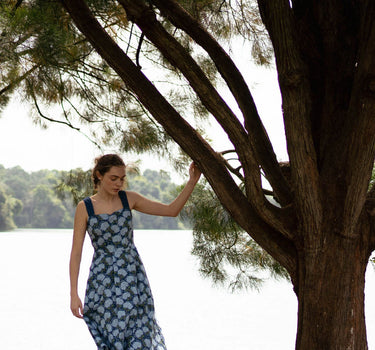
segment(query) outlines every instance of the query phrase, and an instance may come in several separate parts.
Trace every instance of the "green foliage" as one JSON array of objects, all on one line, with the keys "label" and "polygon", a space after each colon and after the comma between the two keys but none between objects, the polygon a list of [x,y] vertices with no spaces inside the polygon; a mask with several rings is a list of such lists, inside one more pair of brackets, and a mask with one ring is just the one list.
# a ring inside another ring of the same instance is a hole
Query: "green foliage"
[{"label": "green foliage", "polygon": [[192,254],[198,257],[200,264],[200,271],[204,277],[208,277],[215,283],[229,287],[232,291],[242,289],[258,287],[266,275],[266,270],[274,277],[288,278],[287,272],[246,233],[237,225],[226,210],[222,206],[210,187],[205,182],[198,184],[188,204],[181,215],[192,224],[194,240]]},{"label": "green foliage", "polygon": [[37,185],[32,191],[32,198],[30,216],[30,226],[40,228],[60,228],[71,227],[72,219],[65,208],[60,200],[56,196],[53,190],[49,186],[45,185]]},{"label": "green foliage", "polygon": [[371,178],[369,184],[369,190],[373,189],[375,185],[375,163],[372,171]]},{"label": "green foliage", "polygon": [[[0,105],[5,107],[16,88],[19,95],[32,106],[31,114],[37,124],[46,127],[46,122],[62,123],[83,133],[80,126],[84,124],[90,139],[97,143],[110,145],[116,139],[116,148],[120,150],[135,149],[140,152],[152,149],[166,152],[169,140],[162,128],[157,127],[148,113],[142,108],[137,100],[126,88],[124,83],[92,49],[85,38],[78,32],[59,2],[34,0],[17,3],[13,1],[0,2]],[[128,22],[121,6],[117,2],[92,0],[90,4],[103,25],[113,36],[115,40],[124,41],[124,33],[127,39]],[[57,109],[50,109],[58,105],[62,115],[56,113]],[[95,126],[100,122],[101,128]],[[128,133],[122,132],[129,129]]]},{"label": "green foliage", "polygon": [[[171,139],[143,107],[118,76],[101,58],[77,29],[59,1],[32,0],[26,1],[0,1],[0,108],[6,106],[14,92],[31,105],[31,114],[36,124],[45,127],[51,122],[62,123],[84,134],[99,145],[105,144],[120,151],[153,152],[173,158],[176,152],[171,151]],[[189,84],[173,66],[169,64],[147,40],[141,40],[139,31],[129,23],[123,8],[117,1],[91,0],[86,2],[102,25],[119,44],[129,56],[145,67],[144,74],[148,73],[150,80],[167,96],[170,103],[186,118],[197,117],[207,117],[209,113],[192,91]],[[254,59],[260,63],[269,63],[271,54],[268,38],[260,20],[255,1],[239,1],[235,3],[215,0],[185,1],[180,0],[181,4],[219,39],[227,40],[234,36],[240,35],[252,43]],[[174,27],[168,20],[164,18],[163,25],[193,56],[211,81],[215,82],[217,75],[217,69],[213,63],[184,32]],[[153,70],[147,70],[152,64]]]},{"label": "green foliage", "polygon": [[0,184],[0,231],[5,231],[15,229],[14,216],[22,210],[22,202],[8,195],[3,185]]},{"label": "green foliage", "polygon": [[61,172],[59,183],[55,187],[58,197],[63,200],[67,198],[72,200],[74,207],[84,198],[90,196],[94,193],[94,189],[92,183],[91,174],[91,170],[85,171],[79,168],[70,171],[70,172]]},{"label": "green foliage", "polygon": [[253,0],[240,0],[235,2],[218,0],[200,0],[196,1],[186,0],[179,0],[179,3],[203,25],[209,32],[214,33],[215,37],[228,41],[236,37],[241,37],[245,40],[251,43],[251,54],[257,64],[264,65],[269,65],[273,57],[273,49],[260,17],[258,9],[257,2]]},{"label": "green foliage", "polygon": [[[28,173],[18,166],[7,169],[3,167],[0,168],[1,173],[0,188],[2,188],[8,203],[7,207],[0,208],[0,230],[8,229],[12,229],[16,227],[29,228],[70,228],[73,224],[74,209],[71,203],[57,198],[54,188],[58,184],[60,171],[41,170],[36,172]],[[6,229],[1,223],[4,223],[5,217],[8,222]]]},{"label": "green foliage", "polygon": [[[46,127],[45,121],[62,123],[81,132],[82,123],[89,135],[97,144],[104,144],[120,151],[153,152],[170,158],[180,167],[184,162],[183,156],[171,146],[171,139],[144,108],[109,66],[96,53],[77,29],[58,1],[31,0],[0,2],[0,107],[5,106],[16,89],[22,99],[31,102],[35,122]],[[234,289],[253,285],[260,280],[247,271],[267,268],[280,273],[276,264],[246,235],[235,225],[209,189],[205,186],[197,190],[203,197],[195,197],[195,207],[188,211],[194,225],[194,253],[201,258],[203,273],[222,283],[228,277],[230,286]],[[88,0],[88,5],[103,26],[137,64],[180,114],[188,120],[194,116],[197,125],[201,125],[200,118],[207,117],[209,113],[180,72],[163,58],[148,40],[143,40],[138,30],[129,24],[123,9],[116,1]],[[7,195],[18,199],[24,204],[24,210],[15,216],[15,223],[22,227],[31,227],[34,214],[40,226],[52,224],[43,213],[43,206],[49,206],[56,215],[53,225],[71,225],[73,203],[92,193],[90,173],[77,168],[69,173],[55,173],[47,179],[46,174],[39,173],[38,179],[15,168],[15,180],[4,176]],[[272,57],[271,46],[259,16],[255,1],[189,0],[178,1],[218,39],[230,47],[230,39],[240,36],[252,44],[251,54],[257,63],[268,64]],[[165,173],[150,173],[129,176],[129,188],[157,200],[168,201],[173,186]],[[218,76],[217,68],[205,52],[200,48],[181,30],[160,16],[162,24],[185,48],[192,56],[214,85]],[[142,216],[134,218],[137,228],[177,228],[183,225],[174,219]],[[46,106],[59,107],[62,115],[56,114],[56,109],[52,111]],[[53,194],[54,187],[60,196],[56,199]],[[64,215],[61,205],[66,209]],[[234,277],[229,277],[233,271]]]}]

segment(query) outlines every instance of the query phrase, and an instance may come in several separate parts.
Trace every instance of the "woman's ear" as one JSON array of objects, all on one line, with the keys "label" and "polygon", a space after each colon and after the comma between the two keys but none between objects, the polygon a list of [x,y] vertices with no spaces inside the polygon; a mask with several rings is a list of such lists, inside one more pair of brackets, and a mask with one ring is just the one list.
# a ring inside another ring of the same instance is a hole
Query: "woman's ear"
[{"label": "woman's ear", "polygon": [[98,180],[101,181],[102,181],[102,176],[98,170],[97,170],[95,174]]}]

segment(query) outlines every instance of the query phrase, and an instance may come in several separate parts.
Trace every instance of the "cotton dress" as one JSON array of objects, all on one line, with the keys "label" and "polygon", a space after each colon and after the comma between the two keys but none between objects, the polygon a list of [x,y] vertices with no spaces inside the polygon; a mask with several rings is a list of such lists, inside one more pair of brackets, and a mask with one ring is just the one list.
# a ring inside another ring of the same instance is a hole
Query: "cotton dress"
[{"label": "cotton dress", "polygon": [[120,191],[119,195],[123,204],[123,208],[111,214],[101,214],[95,215],[92,202],[89,197],[84,199],[88,215],[87,230],[94,248],[94,254],[87,284],[83,313],[83,317],[99,350],[167,350],[161,330],[156,321],[154,310],[154,302],[145,270],[133,241],[132,216],[125,191]]}]

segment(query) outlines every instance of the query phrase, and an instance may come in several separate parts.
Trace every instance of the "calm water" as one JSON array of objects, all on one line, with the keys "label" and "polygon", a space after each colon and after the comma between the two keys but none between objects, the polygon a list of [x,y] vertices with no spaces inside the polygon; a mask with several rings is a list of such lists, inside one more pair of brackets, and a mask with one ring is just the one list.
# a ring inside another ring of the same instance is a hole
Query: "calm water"
[{"label": "calm water", "polygon": [[[145,265],[154,295],[158,320],[163,330],[169,350],[289,350],[294,348],[297,303],[291,287],[287,282],[267,282],[260,292],[253,291],[234,294],[212,287],[210,281],[202,280],[197,271],[197,263],[189,253],[191,246],[191,233],[187,231],[135,231],[136,244]],[[41,349],[46,350],[92,350],[96,349],[84,322],[71,316],[69,305],[69,285],[68,264],[71,242],[71,230],[18,230],[10,233],[0,233],[0,349],[5,350]],[[369,348],[375,348],[375,274],[373,268],[369,268],[367,273],[366,306]],[[83,300],[85,286],[92,255],[92,249],[87,237],[85,244],[80,279],[80,293]]]}]

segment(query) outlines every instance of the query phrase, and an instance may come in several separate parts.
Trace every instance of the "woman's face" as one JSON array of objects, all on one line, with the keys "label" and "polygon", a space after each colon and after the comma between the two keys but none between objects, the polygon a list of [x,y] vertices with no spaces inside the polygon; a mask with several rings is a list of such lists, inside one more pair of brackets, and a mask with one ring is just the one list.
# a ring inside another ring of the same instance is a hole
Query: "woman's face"
[{"label": "woman's face", "polygon": [[126,170],[124,166],[112,166],[109,171],[104,174],[105,175],[98,174],[98,177],[100,180],[99,188],[111,194],[116,194],[121,190],[123,189],[126,175]]}]

